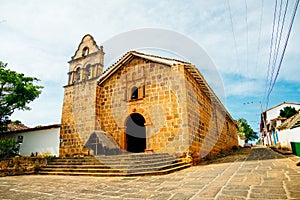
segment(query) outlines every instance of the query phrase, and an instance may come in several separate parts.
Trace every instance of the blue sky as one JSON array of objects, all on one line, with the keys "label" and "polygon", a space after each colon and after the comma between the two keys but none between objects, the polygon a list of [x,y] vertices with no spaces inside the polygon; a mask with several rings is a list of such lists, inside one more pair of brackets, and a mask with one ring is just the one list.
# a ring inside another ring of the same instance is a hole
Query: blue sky
[{"label": "blue sky", "polygon": [[[262,101],[264,110],[266,108],[264,96],[267,74],[267,68],[272,28],[273,13],[275,1],[271,0],[263,0],[241,1],[235,0],[213,1],[172,1],[120,0],[100,1],[96,0],[80,1],[40,1],[36,0],[20,1],[14,0],[10,1],[0,0],[0,60],[8,63],[10,68],[30,76],[38,77],[44,87],[42,95],[30,105],[31,111],[17,112],[13,115],[13,119],[18,119],[28,126],[46,125],[60,122],[63,93],[63,87],[66,83],[67,79],[68,62],[74,54],[81,39],[87,33],[91,34],[99,45],[113,37],[127,31],[144,28],[150,28],[165,29],[177,32],[191,39],[203,48],[213,62],[223,82],[225,97],[224,104],[234,118],[246,118],[256,132],[259,126],[260,101]],[[298,73],[300,56],[300,17],[299,11],[296,16],[286,53],[276,85],[270,97],[269,108],[284,101],[293,102],[300,102],[300,82]],[[295,1],[289,1],[285,31],[289,22]],[[229,7],[231,12],[233,26],[231,26]],[[263,11],[261,16],[262,4]]]}]

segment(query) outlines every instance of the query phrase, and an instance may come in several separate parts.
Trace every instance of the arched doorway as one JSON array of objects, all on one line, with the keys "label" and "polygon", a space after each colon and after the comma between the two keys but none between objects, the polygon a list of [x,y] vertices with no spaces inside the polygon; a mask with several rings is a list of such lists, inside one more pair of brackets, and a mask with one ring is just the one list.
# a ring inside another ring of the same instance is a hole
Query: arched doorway
[{"label": "arched doorway", "polygon": [[136,113],[133,113],[127,118],[125,126],[126,126],[126,150],[130,152],[134,152],[136,153],[140,152],[144,152],[146,148],[146,134],[145,121],[144,117],[140,114]]}]

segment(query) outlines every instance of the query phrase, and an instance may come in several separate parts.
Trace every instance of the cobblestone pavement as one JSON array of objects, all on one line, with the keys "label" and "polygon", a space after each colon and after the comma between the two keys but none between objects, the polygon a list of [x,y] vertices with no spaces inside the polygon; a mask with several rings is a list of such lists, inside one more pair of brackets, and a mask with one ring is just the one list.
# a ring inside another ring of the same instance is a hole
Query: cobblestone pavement
[{"label": "cobblestone pavement", "polygon": [[233,162],[217,163],[192,167],[172,174],[160,176],[128,177],[91,177],[69,176],[47,176],[35,175],[4,177],[0,177],[0,199],[88,199],[157,199],[162,200],[167,199],[178,200],[191,199],[195,200],[202,199],[289,199],[300,199],[300,167],[296,166],[295,162],[291,159],[274,152],[270,149],[260,147],[258,148],[253,148],[248,156],[240,157]]}]

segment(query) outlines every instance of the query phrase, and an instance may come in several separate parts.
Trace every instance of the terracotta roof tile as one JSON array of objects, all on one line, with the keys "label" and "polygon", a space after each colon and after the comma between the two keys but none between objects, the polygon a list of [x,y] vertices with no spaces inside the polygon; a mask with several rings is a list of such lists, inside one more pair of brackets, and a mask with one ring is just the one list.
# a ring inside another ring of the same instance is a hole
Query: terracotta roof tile
[{"label": "terracotta roof tile", "polygon": [[293,116],[289,118],[281,124],[278,128],[279,130],[286,129],[290,129],[295,128],[300,126],[300,111],[298,111],[298,113]]},{"label": "terracotta roof tile", "polygon": [[9,125],[8,123],[8,128],[6,132],[16,131],[29,129],[30,128],[24,125],[25,124],[10,123]]}]

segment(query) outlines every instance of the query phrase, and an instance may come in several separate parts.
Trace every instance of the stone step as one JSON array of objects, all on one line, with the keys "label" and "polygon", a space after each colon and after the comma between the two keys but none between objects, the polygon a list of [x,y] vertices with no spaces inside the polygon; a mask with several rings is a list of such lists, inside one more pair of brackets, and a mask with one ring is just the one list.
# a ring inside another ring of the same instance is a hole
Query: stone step
[{"label": "stone step", "polygon": [[169,162],[171,163],[178,160],[174,158],[162,158],[164,159],[158,158],[153,158],[151,159],[144,159],[138,160],[133,159],[127,160],[112,159],[108,160],[100,160],[100,162],[106,165],[137,165],[148,164],[162,162]]},{"label": "stone step", "polygon": [[111,173],[107,172],[103,173],[79,172],[66,172],[48,171],[40,171],[39,174],[44,175],[57,175],[76,176],[87,176],[104,177],[123,176],[143,176],[162,175],[167,174],[187,168],[192,166],[190,165],[192,164],[188,163],[183,165],[182,165],[171,168],[165,169],[159,171],[155,171],[137,172],[132,172],[128,173],[124,172],[117,172]]},{"label": "stone step", "polygon": [[118,155],[104,156],[106,155],[99,156],[95,156],[96,159],[101,160],[114,160],[118,159],[119,160],[123,160],[125,161],[135,159],[133,160],[149,159],[153,159],[155,158],[160,159],[174,157],[166,153],[134,153],[131,153],[127,154]]},{"label": "stone step", "polygon": [[93,158],[79,158],[81,159],[75,158],[56,158],[52,161],[50,162],[63,162],[67,163],[76,162],[97,162],[100,160]]},{"label": "stone step", "polygon": [[163,171],[172,172],[172,170],[179,170],[191,166],[191,164],[187,164],[182,162],[177,158],[166,153],[152,153],[148,154],[144,153],[135,154],[116,155],[110,156],[100,156],[84,158],[59,158],[55,159],[51,162],[49,162],[47,166],[41,169],[40,174],[61,174],[65,175],[69,173],[69,175],[73,175],[98,174],[99,176],[106,173],[110,176],[113,176],[110,174],[118,174],[122,176],[123,173],[128,174],[148,174],[149,171],[152,175],[154,172],[159,172],[166,173]]},{"label": "stone step", "polygon": [[169,162],[171,163],[177,160],[173,157],[169,157],[171,156],[167,157],[152,157],[141,159],[130,158],[126,159],[120,159],[116,157],[114,158],[107,158],[105,159],[97,157],[97,159],[93,160],[69,160],[57,159],[54,161],[47,163],[50,165],[99,165],[103,164],[111,166],[112,165],[139,165],[155,163],[162,162]]},{"label": "stone step", "polygon": [[180,166],[185,164],[186,163],[179,162],[175,163],[162,165],[151,166],[133,167],[125,169],[123,167],[122,171],[124,171],[128,173],[142,172],[151,171],[156,171],[165,170]]},{"label": "stone step", "polygon": [[53,167],[49,166],[42,169],[42,171],[48,171],[67,172],[89,172],[93,173],[102,172],[112,172],[110,173],[117,172],[125,172],[129,173],[138,172],[153,171],[157,171],[162,169],[166,169],[179,166],[185,164],[183,163],[178,162],[178,163],[169,164],[152,166],[141,166],[125,168],[126,167],[120,168],[102,168],[102,166],[98,167],[89,167],[85,168],[77,167],[62,167],[64,168]]},{"label": "stone step", "polygon": [[48,172],[77,172],[94,173],[117,173],[121,172],[120,170],[107,168],[53,168],[49,167],[51,168],[43,168],[42,167],[41,172],[45,171]]},{"label": "stone step", "polygon": [[111,168],[105,165],[104,165],[94,164],[96,165],[90,164],[75,165],[71,164],[73,165],[65,165],[53,164],[49,164],[43,168],[46,168],[44,169],[51,168],[83,168],[81,169],[88,168],[96,168],[101,169],[99,168],[106,169]]},{"label": "stone step", "polygon": [[163,160],[154,159],[156,160],[152,160],[147,162],[138,161],[140,162],[133,162],[125,163],[121,162],[105,163],[105,165],[101,164],[96,164],[82,163],[78,164],[57,162],[58,163],[53,162],[45,167],[46,169],[49,168],[109,168],[123,170],[127,170],[133,168],[133,169],[140,168],[150,168],[168,165],[175,163],[179,163],[179,160],[175,159]]},{"label": "stone step", "polygon": [[108,165],[108,164],[105,166],[110,166],[108,167],[122,170],[127,170],[141,168],[152,168],[161,166],[170,165],[174,163],[178,163],[174,161],[172,162],[166,162],[162,161],[162,162],[149,163],[137,164],[131,164],[125,165],[127,164],[113,165]]},{"label": "stone step", "polygon": [[71,162],[57,161],[51,161],[53,162],[48,162],[48,165],[104,165],[99,161],[94,161],[90,162],[78,161]]}]

